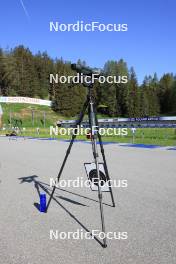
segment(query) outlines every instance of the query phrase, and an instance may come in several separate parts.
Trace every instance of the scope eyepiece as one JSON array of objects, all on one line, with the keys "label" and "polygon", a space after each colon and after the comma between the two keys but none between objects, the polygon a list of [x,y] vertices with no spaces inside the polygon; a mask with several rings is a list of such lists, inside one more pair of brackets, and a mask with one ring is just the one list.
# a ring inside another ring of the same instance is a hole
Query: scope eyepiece
[{"label": "scope eyepiece", "polygon": [[96,68],[92,68],[80,65],[81,64],[77,64],[73,63],[75,64],[71,64],[71,69],[76,71],[77,73],[81,73],[85,75],[92,76],[90,75],[94,74],[100,75],[101,70]]}]

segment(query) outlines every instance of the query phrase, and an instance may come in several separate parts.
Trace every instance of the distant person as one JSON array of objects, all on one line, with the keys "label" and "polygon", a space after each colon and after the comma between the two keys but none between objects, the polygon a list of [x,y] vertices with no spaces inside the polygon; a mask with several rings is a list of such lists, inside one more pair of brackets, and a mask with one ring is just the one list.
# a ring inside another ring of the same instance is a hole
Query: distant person
[{"label": "distant person", "polygon": [[40,133],[40,128],[38,126],[36,129],[37,135],[41,134]]}]

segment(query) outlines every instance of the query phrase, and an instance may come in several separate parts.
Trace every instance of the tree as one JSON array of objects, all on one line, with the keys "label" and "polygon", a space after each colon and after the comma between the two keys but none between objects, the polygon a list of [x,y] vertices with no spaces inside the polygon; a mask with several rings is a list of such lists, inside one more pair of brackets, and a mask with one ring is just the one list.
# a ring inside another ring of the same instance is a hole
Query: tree
[{"label": "tree", "polygon": [[128,92],[126,100],[127,100],[127,115],[130,117],[136,117],[140,116],[139,97],[138,89],[138,85],[136,75],[134,69],[135,68],[131,68],[130,70],[128,86]]},{"label": "tree", "polygon": [[159,86],[159,96],[161,111],[161,113],[169,113],[171,111],[171,107],[172,103],[171,104],[172,98],[172,88],[174,81],[174,79],[173,74],[166,73],[168,74],[164,74],[162,78],[160,79]]},{"label": "tree", "polygon": [[[74,116],[79,113],[86,96],[86,92],[85,88],[81,85],[76,85],[72,83],[71,84],[65,83],[59,83],[55,84],[51,84],[52,86],[53,91],[54,95],[53,102],[53,109],[57,112],[63,115],[68,116]],[[56,63],[55,69],[55,73],[59,74],[59,76],[74,76],[75,73],[71,70],[70,64],[64,62],[60,60],[57,60]]]},{"label": "tree", "polygon": [[[0,49],[0,95],[7,96],[24,96],[44,98],[49,98],[53,103],[53,109],[60,114],[70,116],[75,116],[80,110],[85,99],[87,91],[81,84],[55,83],[50,84],[49,79],[50,73],[68,76],[72,76],[76,73],[71,70],[70,63],[63,60],[63,58],[57,59],[51,59],[46,52],[39,52],[35,55],[27,48],[21,45],[7,51]],[[103,83],[95,82],[94,89],[97,104],[101,106],[100,111],[110,116],[121,116],[134,117],[153,116],[161,114],[176,114],[176,77],[171,73],[166,73],[158,80],[156,73],[152,76],[146,76],[142,85],[138,85],[136,74],[132,67],[129,72],[126,62],[122,59],[118,61],[110,60],[106,62],[103,68],[103,73],[105,76],[110,75],[118,77],[127,75],[128,83]],[[86,67],[86,62],[79,59],[77,63]]]}]

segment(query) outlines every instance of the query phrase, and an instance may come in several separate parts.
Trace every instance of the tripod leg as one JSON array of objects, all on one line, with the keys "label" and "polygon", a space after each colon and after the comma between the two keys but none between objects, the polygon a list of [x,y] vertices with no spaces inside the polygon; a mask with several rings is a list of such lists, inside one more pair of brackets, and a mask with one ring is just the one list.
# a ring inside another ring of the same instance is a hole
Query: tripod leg
[{"label": "tripod leg", "polygon": [[93,128],[95,125],[95,121],[94,108],[93,103],[92,101],[89,107],[89,122],[91,127],[92,143],[93,154],[96,167],[98,183],[98,195],[100,208],[101,222],[102,227],[102,231],[105,236],[103,240],[103,247],[106,248],[107,246],[106,238],[105,227],[104,214],[103,210],[102,197],[102,192],[100,182],[100,173],[99,169],[98,154],[97,141],[97,137],[98,136],[94,135],[92,127]]},{"label": "tripod leg", "polygon": [[[101,151],[104,163],[105,172],[107,177],[108,181],[110,181],[110,178],[108,170],[105,156],[104,149],[101,137],[101,136],[98,132],[98,136],[100,144]],[[115,207],[115,203],[113,194],[111,184],[109,184],[109,188],[111,196],[112,202],[113,207]]]},{"label": "tripod leg", "polygon": [[[63,161],[62,165],[58,174],[58,175],[57,179],[58,183],[60,178],[65,165],[68,157],[70,153],[72,147],[75,139],[76,138],[76,134],[77,133],[73,133],[71,141],[67,150],[66,153],[65,157]],[[86,110],[89,102],[89,101],[88,97],[83,106],[83,108],[78,119],[78,120],[75,125],[75,129],[74,132],[77,130],[77,126],[79,126],[80,125],[82,121]],[[54,194],[56,187],[56,185],[54,185],[53,189],[51,194],[46,208],[46,213],[48,210],[49,206]]]},{"label": "tripod leg", "polygon": [[[98,135],[100,146],[101,151],[103,159],[105,172],[106,176],[108,181],[110,182],[110,178],[107,166],[106,158],[105,156],[104,149],[101,136],[98,130]],[[115,207],[115,203],[114,199],[111,185],[109,183],[109,188],[111,196],[112,202],[113,207]],[[98,127],[99,127],[98,124],[98,122],[96,114],[95,113],[96,125]]]},{"label": "tripod leg", "polygon": [[98,194],[100,209],[101,218],[102,228],[102,232],[103,232],[105,236],[103,240],[104,244],[104,247],[107,247],[106,237],[105,228],[104,214],[103,210],[102,197],[102,192],[100,182],[101,178],[100,180],[100,173],[99,168],[98,157],[97,144],[96,140],[94,140],[93,145],[95,146],[93,146],[95,153],[94,151],[94,156],[96,167],[98,182]]}]

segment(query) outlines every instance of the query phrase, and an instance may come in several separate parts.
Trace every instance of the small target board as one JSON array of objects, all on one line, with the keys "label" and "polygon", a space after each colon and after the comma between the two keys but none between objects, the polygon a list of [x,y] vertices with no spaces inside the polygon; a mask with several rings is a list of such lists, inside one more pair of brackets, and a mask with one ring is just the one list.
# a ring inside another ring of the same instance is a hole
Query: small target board
[{"label": "small target board", "polygon": [[97,174],[96,165],[95,163],[84,163],[85,168],[86,172],[90,185],[91,190],[94,191],[98,191],[98,183],[101,188],[101,191],[104,192],[108,192],[110,191],[108,181],[105,172],[104,165],[103,163],[99,163],[99,168],[100,182],[99,182]]}]

